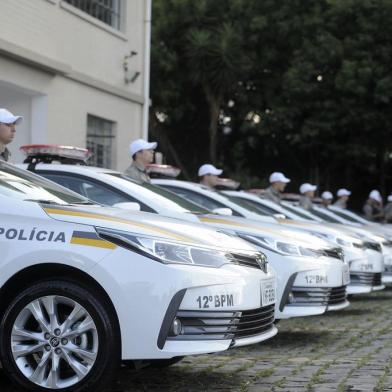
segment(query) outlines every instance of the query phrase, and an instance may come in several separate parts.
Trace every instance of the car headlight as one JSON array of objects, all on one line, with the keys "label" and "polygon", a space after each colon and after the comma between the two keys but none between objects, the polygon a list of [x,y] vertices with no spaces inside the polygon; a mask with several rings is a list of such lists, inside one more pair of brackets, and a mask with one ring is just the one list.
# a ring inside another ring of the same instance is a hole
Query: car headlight
[{"label": "car headlight", "polygon": [[325,256],[325,252],[321,249],[315,249],[299,246],[293,243],[285,242],[281,241],[277,241],[272,238],[255,235],[251,234],[243,233],[237,233],[237,235],[246,240],[254,244],[278,253],[286,255],[304,256],[313,257],[318,257]]},{"label": "car headlight", "polygon": [[213,267],[220,267],[231,262],[231,254],[225,252],[217,249],[205,247],[201,247],[179,243],[173,241],[120,231],[96,227],[96,230],[99,236],[103,239],[119,246],[133,251],[163,263],[172,263],[194,265]]}]

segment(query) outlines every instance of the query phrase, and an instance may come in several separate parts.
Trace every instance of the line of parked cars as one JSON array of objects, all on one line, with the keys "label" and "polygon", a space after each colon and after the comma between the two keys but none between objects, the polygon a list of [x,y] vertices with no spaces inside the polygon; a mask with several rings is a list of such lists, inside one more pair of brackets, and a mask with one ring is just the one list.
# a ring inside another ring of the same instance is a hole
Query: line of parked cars
[{"label": "line of parked cars", "polygon": [[5,371],[19,386],[33,390],[91,391],[107,385],[120,363],[135,367],[168,366],[189,355],[217,352],[264,341],[277,335],[276,322],[281,319],[317,315],[346,308],[349,304],[347,296],[383,289],[392,279],[392,230],[389,225],[371,224],[352,212],[333,208],[309,213],[293,203],[285,202],[279,205],[244,191],[214,191],[199,184],[171,179],[155,179],[152,184],[138,184],[120,172],[85,165],[86,150],[59,146],[29,146],[24,148],[28,158],[25,164],[15,165],[0,162],[0,248],[1,252],[0,299],[0,360]]}]

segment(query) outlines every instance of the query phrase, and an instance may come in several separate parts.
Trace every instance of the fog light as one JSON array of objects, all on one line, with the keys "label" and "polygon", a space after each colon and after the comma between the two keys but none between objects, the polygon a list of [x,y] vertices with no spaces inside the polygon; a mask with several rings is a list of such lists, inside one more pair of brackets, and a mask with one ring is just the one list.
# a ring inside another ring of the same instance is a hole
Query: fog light
[{"label": "fog light", "polygon": [[295,298],[292,292],[290,292],[288,296],[288,301],[290,304],[295,302]]},{"label": "fog light", "polygon": [[182,330],[182,324],[180,319],[176,318],[173,321],[170,332],[171,336],[177,336],[181,334]]}]

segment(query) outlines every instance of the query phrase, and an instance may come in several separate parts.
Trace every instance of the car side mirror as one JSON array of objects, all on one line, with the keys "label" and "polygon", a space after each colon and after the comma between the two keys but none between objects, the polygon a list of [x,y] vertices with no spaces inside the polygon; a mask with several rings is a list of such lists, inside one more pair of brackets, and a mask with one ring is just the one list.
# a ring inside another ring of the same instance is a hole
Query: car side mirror
[{"label": "car side mirror", "polygon": [[216,208],[212,210],[213,213],[219,215],[231,216],[233,215],[233,211],[229,208]]},{"label": "car side mirror", "polygon": [[132,211],[140,211],[141,209],[141,207],[139,203],[135,202],[118,202],[120,203],[116,203],[112,206],[115,207],[120,208]]},{"label": "car side mirror", "polygon": [[285,219],[287,218],[284,214],[280,213],[275,213],[277,214],[273,214],[273,217],[278,220],[281,219]]}]

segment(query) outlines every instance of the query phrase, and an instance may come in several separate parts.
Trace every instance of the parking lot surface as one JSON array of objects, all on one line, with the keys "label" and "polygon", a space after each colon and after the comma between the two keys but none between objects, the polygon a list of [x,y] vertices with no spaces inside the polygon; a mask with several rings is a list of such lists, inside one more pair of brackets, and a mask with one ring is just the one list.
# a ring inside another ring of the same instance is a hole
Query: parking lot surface
[{"label": "parking lot surface", "polygon": [[[152,369],[137,371],[122,368],[113,386],[108,390],[113,392],[156,391],[312,391],[320,392],[329,391],[392,391],[392,286],[385,291],[350,298],[351,307],[338,312],[331,312],[323,316],[286,320],[279,323],[279,334],[269,341],[253,346],[236,349],[220,354],[189,357],[177,364],[162,370]],[[1,373],[0,382],[2,392],[12,392],[16,391]]]}]

